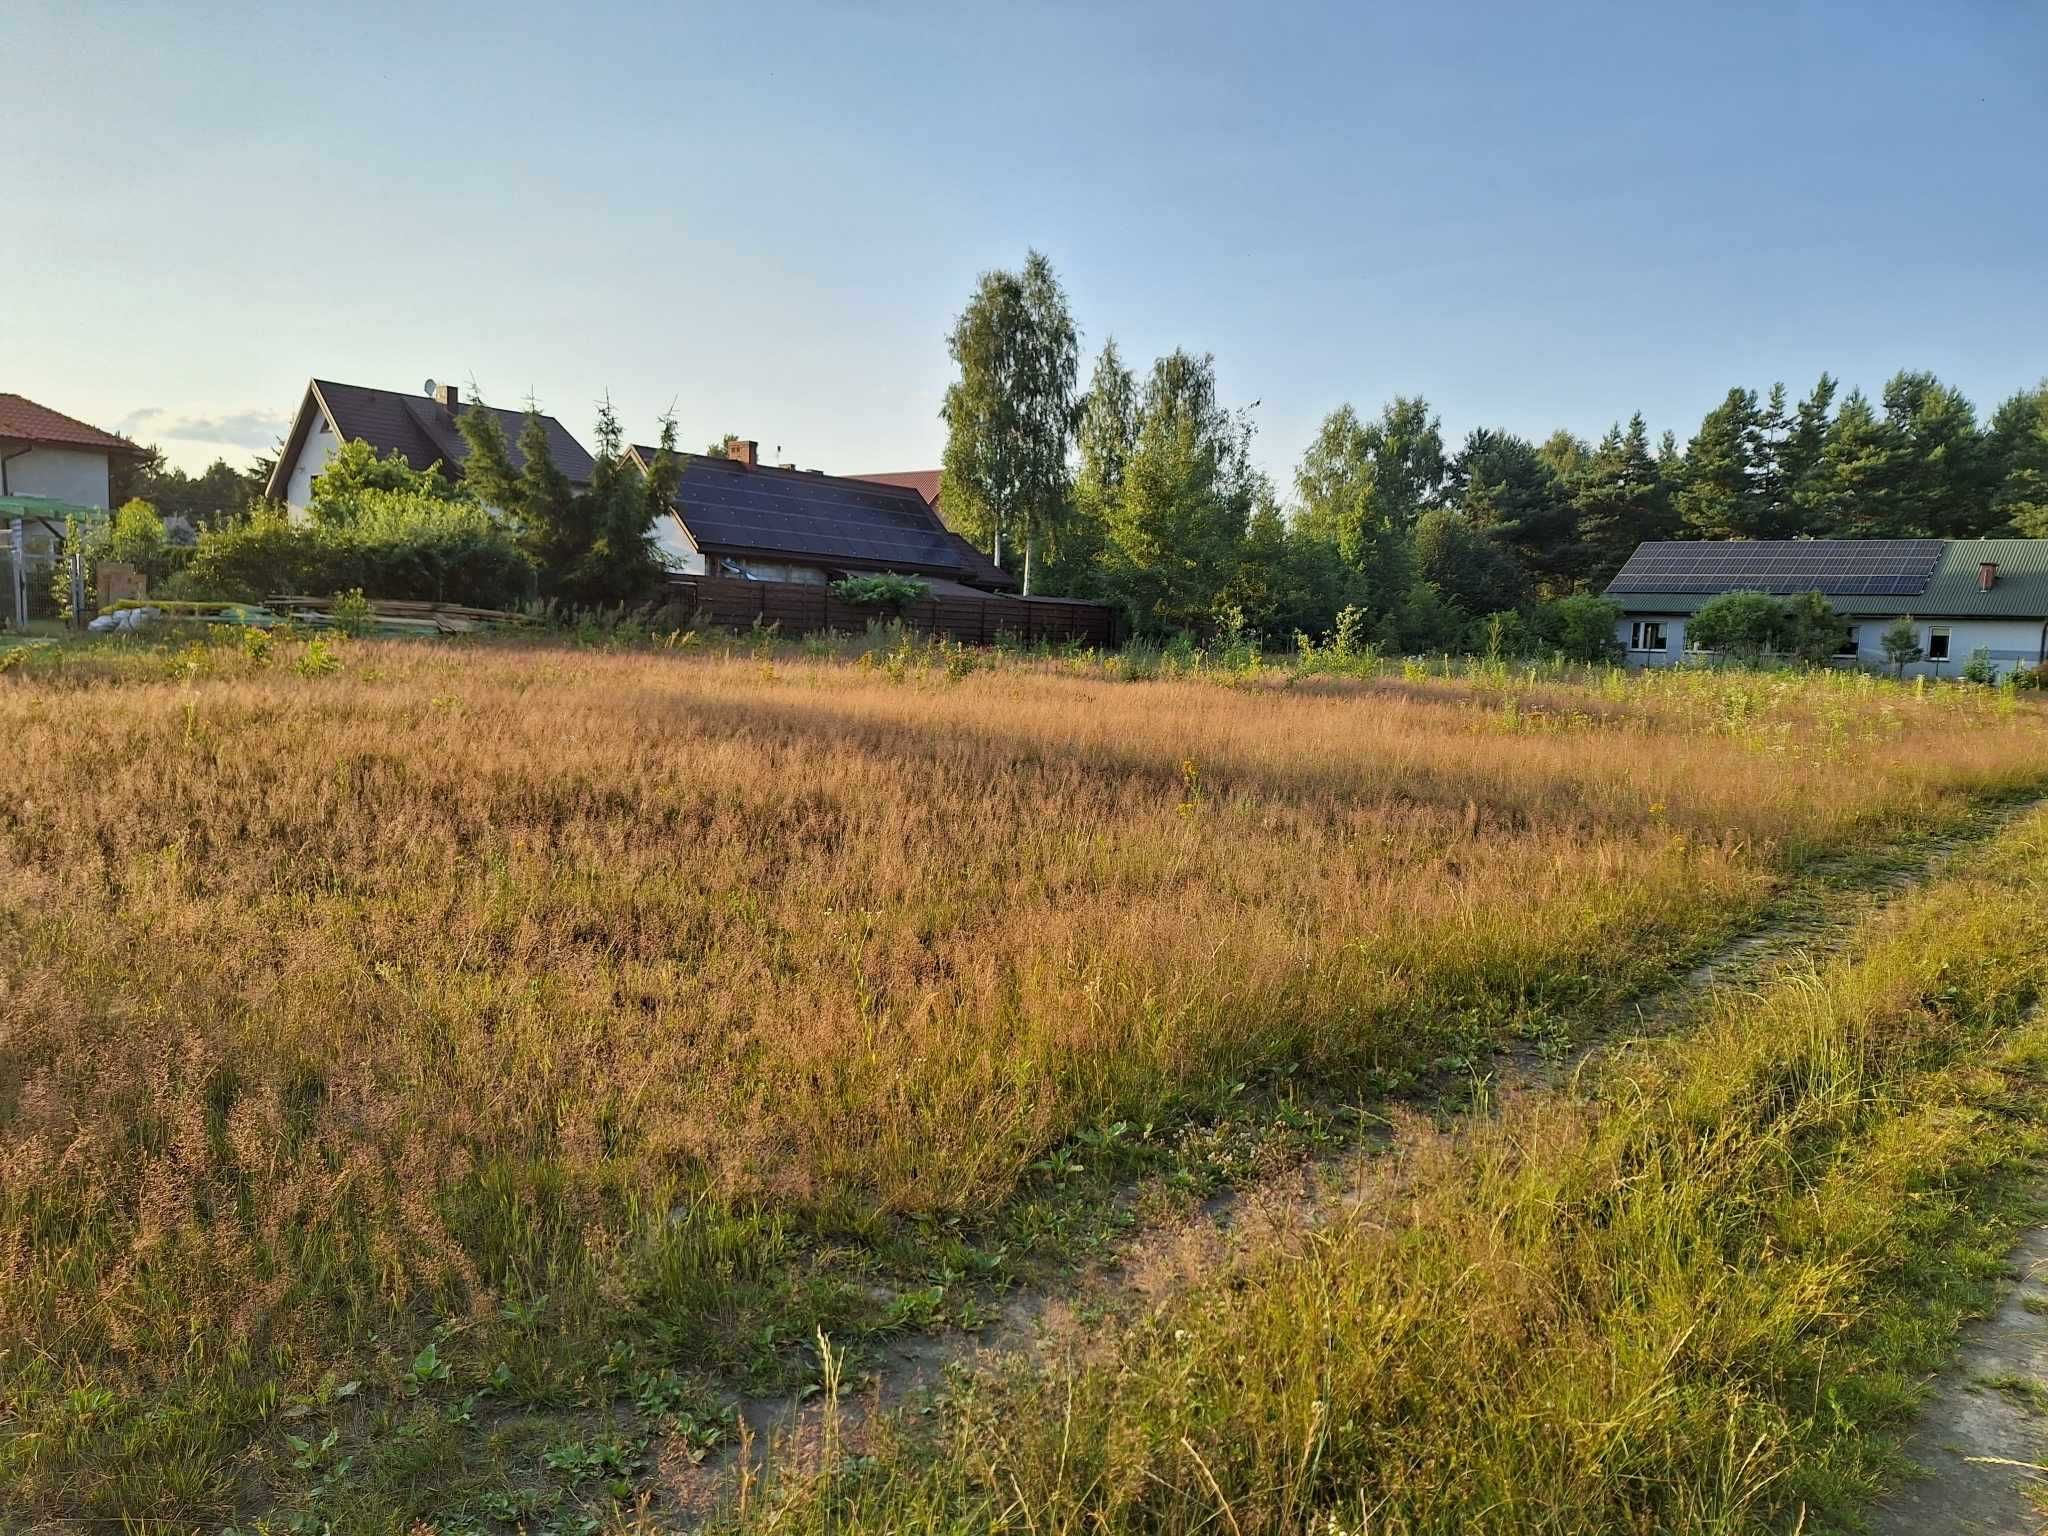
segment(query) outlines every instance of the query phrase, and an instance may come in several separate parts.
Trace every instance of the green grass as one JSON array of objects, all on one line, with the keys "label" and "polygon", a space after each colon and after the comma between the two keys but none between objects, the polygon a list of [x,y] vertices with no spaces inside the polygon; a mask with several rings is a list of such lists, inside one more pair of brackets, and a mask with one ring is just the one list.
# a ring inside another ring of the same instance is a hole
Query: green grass
[{"label": "green grass", "polygon": [[1782,980],[1756,1000],[1732,998],[1692,1037],[1611,1054],[1577,1094],[1527,1100],[1455,1138],[1416,1125],[1372,1171],[1364,1203],[1262,1234],[1157,1310],[1072,1342],[1072,1352],[963,1378],[934,1420],[897,1422],[856,1455],[794,1474],[734,1522],[745,1530],[787,1532],[1566,1532],[1850,1529],[1888,1472],[1894,1439],[1964,1319],[1986,1307],[2017,1225],[2039,1218],[2027,1190],[2048,1141],[2048,1026],[2035,1013],[2048,965],[2048,816],[2038,816],[1990,857],[1915,897],[1819,974]]},{"label": "green grass", "polygon": [[0,680],[0,725],[23,759],[0,816],[0,1400],[0,1482],[39,1517],[320,1531],[574,1529],[733,1432],[722,1403],[822,1385],[821,1330],[855,1380],[894,1338],[979,1324],[1015,1283],[1052,1284],[1214,1191],[1375,1134],[1393,1096],[1440,1114],[1477,1096],[1503,1042],[1554,1061],[1743,926],[1869,886],[1915,840],[1982,827],[1985,807],[2043,787],[2040,712],[1983,694],[1802,679],[1295,675],[1247,667],[1126,685],[1099,658],[985,658],[896,646],[855,663],[768,647],[720,656],[321,640],[255,635],[62,645]]}]

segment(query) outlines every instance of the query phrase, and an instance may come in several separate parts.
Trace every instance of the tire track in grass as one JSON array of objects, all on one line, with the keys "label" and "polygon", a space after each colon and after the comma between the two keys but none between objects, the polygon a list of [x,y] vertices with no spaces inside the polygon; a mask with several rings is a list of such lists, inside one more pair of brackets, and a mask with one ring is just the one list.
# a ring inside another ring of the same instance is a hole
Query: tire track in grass
[{"label": "tire track in grass", "polygon": [[[686,1529],[759,1482],[772,1462],[801,1470],[832,1450],[858,1449],[864,1425],[877,1414],[933,1408],[949,1371],[1006,1354],[1043,1351],[1054,1331],[1070,1335],[1093,1319],[1146,1306],[1185,1275],[1218,1260],[1247,1215],[1284,1206],[1313,1219],[1350,1197],[1343,1171],[1390,1141],[1389,1122],[1382,1119],[1266,1179],[1226,1187],[1200,1202],[1184,1222],[1142,1225],[1119,1242],[1108,1257],[1067,1284],[1023,1284],[985,1299],[989,1322],[973,1333],[958,1329],[894,1336],[873,1349],[871,1366],[837,1402],[780,1395],[745,1396],[730,1404],[742,1428],[739,1441],[709,1456],[664,1453],[656,1476],[668,1520]],[[1759,919],[1677,978],[1595,1024],[1570,1049],[1547,1053],[1528,1041],[1513,1041],[1496,1051],[1491,1075],[1473,1086],[1469,1105],[1443,1113],[1448,1121],[1487,1113],[1505,1097],[1556,1090],[1594,1053],[1620,1042],[1679,1033],[1729,991],[1758,990],[1787,971],[1811,967],[1845,948],[1870,921],[2048,802],[2048,795],[2032,794],[1983,804],[1951,833],[1825,857],[1792,876]],[[2042,1407],[2048,1410],[2048,1352],[2043,1354]],[[2030,1317],[2038,1329],[2048,1350],[2048,1317]],[[1135,1202],[1135,1184],[1113,1198]]]},{"label": "tire track in grass", "polygon": [[1955,1361],[1937,1380],[1900,1452],[1915,1471],[1876,1506],[1870,1528],[1873,1536],[1995,1536],[2048,1530],[2048,1364],[2048,1227],[2036,1227],[2024,1236],[2009,1257],[2015,1275],[1992,1315],[1966,1327]]}]

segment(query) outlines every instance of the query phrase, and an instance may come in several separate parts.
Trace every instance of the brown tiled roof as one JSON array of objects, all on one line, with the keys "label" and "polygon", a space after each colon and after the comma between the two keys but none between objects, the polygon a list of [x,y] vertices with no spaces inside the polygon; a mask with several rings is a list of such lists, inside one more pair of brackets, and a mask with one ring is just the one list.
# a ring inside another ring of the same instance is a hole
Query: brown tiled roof
[{"label": "brown tiled roof", "polygon": [[44,444],[96,448],[106,451],[139,454],[146,451],[128,439],[109,433],[32,401],[16,393],[0,392],[0,438]]},{"label": "brown tiled roof", "polygon": [[853,477],[885,484],[907,487],[917,491],[929,505],[938,506],[941,495],[942,469],[897,472],[863,473]]}]

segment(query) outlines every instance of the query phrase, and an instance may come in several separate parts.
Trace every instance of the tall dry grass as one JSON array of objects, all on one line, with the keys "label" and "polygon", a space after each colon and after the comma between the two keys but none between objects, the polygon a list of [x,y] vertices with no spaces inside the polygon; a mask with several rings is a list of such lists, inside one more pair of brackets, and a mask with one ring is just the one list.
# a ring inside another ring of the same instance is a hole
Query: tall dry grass
[{"label": "tall dry grass", "polygon": [[1982,868],[1942,881],[1883,919],[1848,959],[1723,1004],[1691,1039],[1641,1044],[1595,1065],[1578,1092],[1527,1097],[1453,1137],[1413,1116],[1391,1154],[1365,1163],[1350,1203],[1280,1210],[1145,1314],[1075,1340],[1068,1354],[1004,1362],[958,1378],[932,1418],[881,1432],[861,1459],[809,1465],[728,1520],[749,1533],[1274,1533],[1278,1536],[1685,1533],[1858,1529],[1920,1388],[1998,1272],[2016,1221],[2039,1218],[2024,1186],[2048,1149],[2048,1022],[2035,1013],[2048,977],[2048,818],[2042,816]]},{"label": "tall dry grass", "polygon": [[587,1317],[648,1319],[678,1356],[714,1358],[737,1319],[734,1287],[771,1273],[800,1234],[872,1234],[889,1213],[975,1213],[1002,1199],[1050,1145],[1108,1118],[1162,1119],[1245,1075],[1276,1068],[1366,1088],[1536,1010],[1617,997],[1759,904],[1788,861],[1949,824],[1979,797],[2039,786],[2048,772],[2040,715],[1979,694],[1839,683],[1721,681],[1116,683],[1088,666],[892,671],[813,661],[357,644],[335,676],[215,649],[73,675],[0,677],[8,776],[0,802],[0,1339],[6,1343],[0,1470],[41,1507],[118,1514],[221,1513],[249,1497],[238,1453],[277,1402],[355,1350],[392,1350],[433,1313],[485,1323],[505,1297],[576,1295]]}]

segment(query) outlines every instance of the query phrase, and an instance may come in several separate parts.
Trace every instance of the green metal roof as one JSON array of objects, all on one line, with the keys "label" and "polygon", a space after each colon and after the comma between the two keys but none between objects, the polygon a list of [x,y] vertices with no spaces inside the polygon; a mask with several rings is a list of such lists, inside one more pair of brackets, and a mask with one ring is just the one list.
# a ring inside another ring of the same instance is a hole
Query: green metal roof
[{"label": "green metal roof", "polygon": [[75,517],[81,520],[104,519],[109,515],[105,509],[90,505],[70,503],[59,499],[24,495],[0,496],[0,523],[16,518],[61,521],[67,517]]},{"label": "green metal roof", "polygon": [[[1891,596],[1839,595],[1828,599],[1836,612],[1849,616],[1979,617],[2048,620],[2048,539],[1982,539],[1946,541],[1943,555],[1923,593]],[[1613,600],[1629,613],[1683,615],[1695,612],[1718,593],[1610,593]],[[1986,560],[1999,566],[1995,583],[1988,593],[1980,588],[1979,567]]]}]

